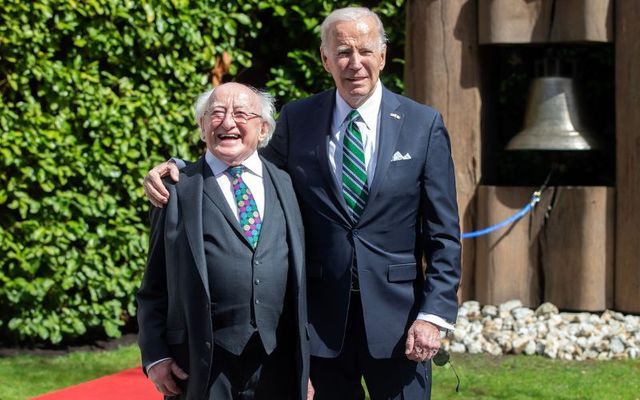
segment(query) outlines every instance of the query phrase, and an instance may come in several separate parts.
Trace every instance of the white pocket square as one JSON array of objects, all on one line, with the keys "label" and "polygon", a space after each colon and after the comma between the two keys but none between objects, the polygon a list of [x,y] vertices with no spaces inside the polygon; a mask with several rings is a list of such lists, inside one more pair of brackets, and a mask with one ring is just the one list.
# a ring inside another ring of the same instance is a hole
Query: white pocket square
[{"label": "white pocket square", "polygon": [[398,151],[396,151],[393,155],[391,162],[399,161],[404,160],[410,160],[411,158],[410,154],[408,153],[407,153],[404,155],[403,155]]}]

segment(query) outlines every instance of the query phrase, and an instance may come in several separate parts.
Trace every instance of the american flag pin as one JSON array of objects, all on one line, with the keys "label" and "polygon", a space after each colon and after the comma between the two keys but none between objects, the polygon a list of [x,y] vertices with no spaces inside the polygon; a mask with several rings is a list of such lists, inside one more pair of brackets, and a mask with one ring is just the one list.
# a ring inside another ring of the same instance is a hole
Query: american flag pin
[{"label": "american flag pin", "polygon": [[399,120],[400,119],[401,119],[400,115],[395,113],[390,113],[389,115],[394,118]]}]

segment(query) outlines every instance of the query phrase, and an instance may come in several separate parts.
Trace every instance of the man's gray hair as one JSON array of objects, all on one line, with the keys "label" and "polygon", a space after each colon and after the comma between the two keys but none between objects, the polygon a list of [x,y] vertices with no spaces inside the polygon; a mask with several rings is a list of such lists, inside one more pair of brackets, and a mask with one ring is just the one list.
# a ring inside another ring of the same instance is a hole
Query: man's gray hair
[{"label": "man's gray hair", "polygon": [[269,93],[265,91],[261,90],[248,86],[252,90],[259,96],[261,105],[261,116],[263,121],[267,122],[268,126],[267,134],[264,140],[261,141],[258,146],[259,148],[264,147],[268,144],[271,139],[276,127],[276,122],[274,116],[276,111],[275,102],[275,97]]},{"label": "man's gray hair", "polygon": [[[268,125],[268,130],[265,139],[259,143],[258,147],[263,147],[267,145],[275,131],[276,123],[274,116],[276,110],[275,105],[275,97],[269,93],[255,88],[249,85],[242,84],[247,87],[259,97],[261,110],[260,111],[260,116]],[[194,105],[194,113],[196,121],[200,130],[200,137],[202,141],[205,141],[203,124],[205,115],[206,115],[209,101],[215,90],[214,88],[199,95]]]},{"label": "man's gray hair", "polygon": [[327,48],[330,37],[329,35],[332,25],[338,22],[351,21],[355,21],[369,17],[373,18],[376,23],[378,29],[379,47],[379,51],[384,51],[386,47],[387,39],[382,22],[377,14],[365,7],[347,7],[332,11],[324,20],[321,25],[321,47],[326,53],[329,49]]},{"label": "man's gray hair", "polygon": [[205,141],[204,133],[203,118],[205,115],[207,107],[207,101],[214,91],[214,89],[211,89],[203,93],[198,96],[194,105],[194,113],[195,119],[200,131],[200,137],[202,141]]}]

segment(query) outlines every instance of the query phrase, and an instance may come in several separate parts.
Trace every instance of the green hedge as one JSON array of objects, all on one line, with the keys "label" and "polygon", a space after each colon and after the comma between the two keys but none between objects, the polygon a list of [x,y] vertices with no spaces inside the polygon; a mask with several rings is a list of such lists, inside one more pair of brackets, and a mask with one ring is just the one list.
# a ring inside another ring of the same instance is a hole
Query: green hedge
[{"label": "green hedge", "polygon": [[[349,2],[275,0],[271,1],[141,0],[0,0],[0,250],[0,343],[56,342],[118,336],[129,327],[135,314],[135,295],[144,267],[148,242],[147,207],[140,184],[149,167],[172,154],[193,159],[202,151],[190,108],[196,95],[209,88],[210,72],[217,56],[227,51],[234,59],[229,76],[267,87],[284,102],[328,87],[331,82],[318,61],[318,25],[329,10]],[[403,0],[382,2],[376,9],[384,16],[400,55],[387,63],[386,85],[401,91],[402,50]]]}]

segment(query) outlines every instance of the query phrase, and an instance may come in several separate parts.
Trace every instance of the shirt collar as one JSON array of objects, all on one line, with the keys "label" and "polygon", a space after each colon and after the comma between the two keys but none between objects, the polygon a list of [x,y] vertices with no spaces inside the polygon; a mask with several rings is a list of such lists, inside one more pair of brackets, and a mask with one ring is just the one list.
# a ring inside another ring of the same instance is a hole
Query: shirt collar
[{"label": "shirt collar", "polygon": [[[379,79],[374,90],[374,91],[370,97],[359,107],[357,109],[362,119],[369,129],[377,125],[376,124],[380,108],[382,97],[382,85]],[[339,125],[343,123],[352,109],[336,90],[336,117]]]},{"label": "shirt collar", "polygon": [[[205,159],[212,171],[215,176],[217,176],[225,172],[229,167],[229,165],[223,161],[219,159],[214,155],[207,149],[205,155]],[[262,178],[262,163],[256,150],[246,159],[242,163],[246,170],[257,176]]]}]

